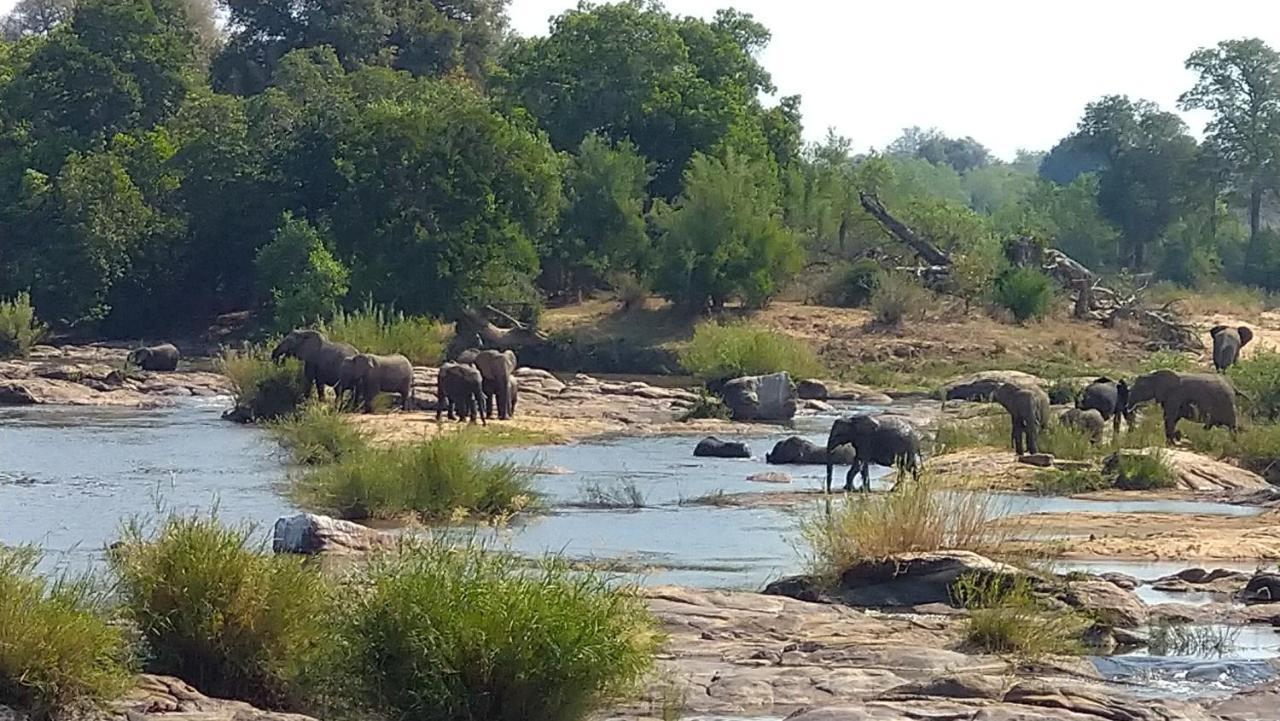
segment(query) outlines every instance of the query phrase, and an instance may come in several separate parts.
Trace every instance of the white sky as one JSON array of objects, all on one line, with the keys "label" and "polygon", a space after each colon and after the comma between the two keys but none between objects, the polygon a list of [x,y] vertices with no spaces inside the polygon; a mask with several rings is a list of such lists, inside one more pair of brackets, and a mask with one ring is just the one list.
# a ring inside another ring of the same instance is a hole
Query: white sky
[{"label": "white sky", "polygon": [[[761,57],[782,94],[801,94],[807,139],[820,139],[828,126],[851,138],[859,149],[885,146],[907,125],[936,126],[949,135],[971,135],[1007,159],[1019,148],[1046,149],[1073,128],[1086,102],[1114,92],[1149,99],[1169,109],[1193,80],[1182,64],[1191,50],[1226,39],[1256,35],[1280,49],[1280,3],[1266,0],[970,0],[666,0],[672,12],[710,17],[717,8],[730,5],[753,14],[773,31],[773,42]],[[576,0],[512,0],[510,12],[515,30],[526,35],[546,33],[548,18],[576,5]],[[1203,116],[1187,118],[1195,132],[1203,125]],[[0,0],[0,13],[8,10],[15,0]]]}]

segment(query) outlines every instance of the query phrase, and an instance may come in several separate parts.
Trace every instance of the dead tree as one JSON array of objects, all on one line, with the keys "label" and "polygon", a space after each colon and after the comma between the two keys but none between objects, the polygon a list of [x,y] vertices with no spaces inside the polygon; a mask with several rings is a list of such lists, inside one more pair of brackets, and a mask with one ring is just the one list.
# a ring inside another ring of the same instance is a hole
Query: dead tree
[{"label": "dead tree", "polygon": [[948,266],[952,263],[950,256],[919,235],[892,215],[888,211],[877,197],[865,192],[860,192],[860,201],[863,208],[871,215],[889,232],[913,249],[926,263],[936,266]]}]

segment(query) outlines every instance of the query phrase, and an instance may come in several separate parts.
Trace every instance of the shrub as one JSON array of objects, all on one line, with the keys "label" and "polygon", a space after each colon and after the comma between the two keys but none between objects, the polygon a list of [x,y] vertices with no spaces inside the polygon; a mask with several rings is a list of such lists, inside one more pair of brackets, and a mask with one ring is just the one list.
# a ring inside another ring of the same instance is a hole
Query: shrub
[{"label": "shrub", "polygon": [[1274,422],[1280,418],[1280,352],[1262,350],[1245,359],[1239,361],[1228,369],[1228,375],[1243,398],[1245,410],[1254,419]]},{"label": "shrub", "polygon": [[29,352],[30,348],[41,341],[47,330],[46,326],[38,322],[28,293],[22,292],[11,300],[0,299],[0,359],[14,357],[23,357]]},{"label": "shrub", "polygon": [[290,452],[294,462],[299,464],[312,465],[332,463],[367,446],[367,436],[352,424],[336,405],[316,402],[305,403],[300,411],[271,424],[271,428]]},{"label": "shrub", "polygon": [[860,258],[839,272],[828,294],[834,304],[843,307],[859,307],[867,305],[885,273],[879,263],[869,258]]},{"label": "shrub", "polygon": [[52,581],[36,571],[40,553],[31,548],[0,548],[0,703],[28,711],[35,720],[56,716],[74,717],[101,707],[127,690],[131,682],[131,648],[121,628],[106,620],[104,598],[99,588],[88,579],[64,577]]},{"label": "shrub", "polygon": [[313,675],[328,657],[332,635],[330,598],[319,569],[297,557],[264,553],[260,545],[250,543],[252,528],[223,526],[214,517],[170,516],[151,533],[135,522],[126,526],[123,537],[108,556],[127,614],[140,630],[150,652],[148,667],[153,672],[178,676],[210,695],[236,698],[271,708],[307,708]]},{"label": "shrub", "polygon": [[948,550],[994,551],[1005,538],[1005,531],[988,522],[997,515],[997,501],[988,494],[979,492],[942,492],[928,475],[922,475],[918,481],[904,480],[894,492],[887,494],[863,494],[847,496],[844,502],[829,511],[817,507],[800,517],[800,534],[808,550],[810,571],[821,578],[833,580],[858,561],[880,559],[897,553]]},{"label": "shrub", "polygon": [[1111,488],[1111,483],[1096,470],[1048,470],[1036,475],[1032,483],[1032,490],[1036,493],[1043,496],[1064,496],[1103,490]]},{"label": "shrub", "polygon": [[993,292],[993,300],[997,305],[1010,311],[1018,322],[1040,318],[1046,315],[1050,310],[1054,297],[1053,281],[1043,273],[1031,268],[1010,268],[999,275],[996,280]]},{"label": "shrub", "polygon": [[286,331],[322,320],[335,311],[338,302],[348,293],[349,270],[328,250],[333,241],[327,241],[326,234],[304,219],[296,218],[286,211],[270,242],[259,249],[254,262],[254,269],[261,290],[271,298],[271,308],[277,330]]},{"label": "shrub", "polygon": [[338,311],[327,324],[323,324],[320,328],[331,340],[348,343],[364,352],[376,354],[401,354],[417,365],[438,365],[444,358],[446,349],[454,334],[451,326],[424,316],[407,316],[397,311],[388,311],[367,302],[361,309],[353,312]]},{"label": "shrub", "polygon": [[1164,369],[1178,371],[1186,371],[1191,369],[1194,363],[1193,359],[1184,353],[1170,349],[1161,349],[1148,355],[1140,365],[1140,373],[1146,373]]},{"label": "shrub", "polygon": [[334,464],[314,468],[294,478],[292,493],[304,505],[348,519],[390,518],[411,515],[426,521],[448,519],[459,513],[472,513],[488,517],[504,516],[527,508],[535,499],[529,472],[511,463],[486,461],[479,454],[470,439],[460,434],[445,434],[417,444],[384,448],[364,448],[343,456]]},{"label": "shrub", "polygon": [[633,273],[618,272],[610,275],[609,284],[617,296],[621,304],[621,311],[626,312],[643,308],[648,296],[648,289],[642,280]]},{"label": "shrub", "polygon": [[388,719],[577,721],[612,699],[632,690],[648,671],[660,638],[642,599],[593,572],[573,570],[560,561],[548,560],[531,569],[520,559],[471,546],[454,548],[441,541],[406,546],[400,554],[374,559],[369,589],[352,595],[344,668],[360,704]]},{"label": "shrub", "polygon": [[960,577],[953,591],[958,601],[970,610],[966,625],[966,637],[969,642],[985,652],[1011,654],[1029,658],[1080,653],[1083,649],[1082,636],[1091,624],[1083,615],[1073,611],[1050,607],[1035,596],[1032,579],[1024,577],[1010,581],[998,576],[983,577],[971,574]]},{"label": "shrub", "polygon": [[1158,449],[1148,453],[1121,452],[1109,457],[1104,465],[1103,474],[1111,480],[1112,485],[1123,490],[1142,490],[1163,489],[1176,487],[1176,476],[1163,451]]},{"label": "shrub", "polygon": [[304,380],[302,364],[295,359],[285,359],[278,363],[271,360],[266,346],[257,346],[246,351],[228,351],[223,354],[220,363],[220,369],[231,381],[238,414],[246,420],[269,420],[279,418],[295,412],[306,398],[309,391]]},{"label": "shrub", "polygon": [[1011,421],[1007,413],[1003,413],[947,423],[939,427],[934,440],[934,455],[943,455],[967,448],[1004,447],[1011,441]]},{"label": "shrub", "polygon": [[815,353],[804,341],[743,323],[722,325],[715,322],[703,322],[696,327],[693,338],[679,354],[680,364],[693,375],[706,379],[729,378],[786,371],[795,379],[821,375],[822,367]]},{"label": "shrub", "polygon": [[1087,460],[1097,455],[1099,449],[1092,442],[1090,433],[1086,430],[1054,423],[1039,435],[1039,450],[1059,458],[1070,460]]},{"label": "shrub", "polygon": [[722,399],[709,393],[704,390],[700,390],[697,400],[680,416],[679,421],[684,422],[697,419],[729,419],[731,415],[730,409]]},{"label": "shrub", "polygon": [[874,321],[880,325],[895,326],[905,320],[917,320],[923,318],[931,297],[931,293],[914,278],[900,272],[891,272],[883,275],[870,297],[870,305]]},{"label": "shrub", "polygon": [[1074,404],[1076,397],[1082,389],[1076,381],[1064,378],[1061,378],[1054,381],[1049,387],[1047,391],[1051,404],[1062,404],[1069,405]]}]

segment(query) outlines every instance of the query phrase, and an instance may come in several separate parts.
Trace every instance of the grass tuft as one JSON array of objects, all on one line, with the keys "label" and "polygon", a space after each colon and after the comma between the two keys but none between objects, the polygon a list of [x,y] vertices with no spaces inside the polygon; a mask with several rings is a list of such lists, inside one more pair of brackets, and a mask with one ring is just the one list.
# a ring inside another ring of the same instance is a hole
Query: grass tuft
[{"label": "grass tuft", "polygon": [[270,426],[281,442],[289,451],[295,463],[305,465],[320,465],[335,462],[348,455],[366,447],[368,442],[367,435],[353,425],[338,407],[332,404],[317,402],[305,403],[301,410],[287,417],[274,422]]},{"label": "grass tuft", "polygon": [[368,302],[361,309],[351,312],[339,311],[330,321],[318,328],[334,341],[349,343],[363,352],[377,354],[402,354],[416,365],[438,365],[444,358],[446,349],[453,336],[452,327],[435,319],[419,316],[407,316],[397,311],[387,311]]},{"label": "grass tuft", "polygon": [[1111,480],[1112,486],[1124,490],[1145,490],[1176,488],[1176,475],[1163,449],[1155,449],[1145,453],[1120,452],[1108,458],[1104,466],[1103,475]]},{"label": "grass tuft", "polygon": [[578,505],[585,508],[606,509],[641,509],[647,507],[647,501],[643,493],[634,481],[626,481],[607,486],[596,482],[586,483],[582,490],[582,499]]},{"label": "grass tuft", "polygon": [[25,357],[33,346],[42,340],[47,331],[47,327],[38,321],[28,293],[20,292],[11,300],[0,299],[0,359],[15,357]]},{"label": "grass tuft", "polygon": [[1091,436],[1087,430],[1062,425],[1058,423],[1053,423],[1039,435],[1039,450],[1059,458],[1069,460],[1088,460],[1097,456],[1099,452],[1099,446],[1092,443]]},{"label": "grass tuft", "polygon": [[1011,420],[1007,413],[1002,413],[946,423],[939,427],[934,440],[934,455],[943,455],[967,448],[1007,447],[1010,441],[1011,431]]},{"label": "grass tuft", "polygon": [[786,371],[794,378],[804,378],[822,375],[823,368],[812,348],[802,340],[742,323],[726,324],[704,322],[695,327],[694,336],[679,354],[680,364],[693,375],[706,379],[716,379],[765,374]]},{"label": "grass tuft", "polygon": [[220,371],[231,380],[238,413],[247,420],[270,420],[280,418],[295,412],[306,398],[308,390],[304,381],[302,364],[295,359],[285,359],[278,363],[271,361],[270,352],[266,346],[256,346],[246,351],[228,351],[223,354],[220,363]]},{"label": "grass tuft", "polygon": [[1151,624],[1149,631],[1148,650],[1152,656],[1179,657],[1199,657],[1220,658],[1235,650],[1239,629],[1226,626],[1207,626],[1174,624],[1162,620]]},{"label": "grass tuft", "polygon": [[1081,653],[1083,649],[1082,636],[1092,623],[1076,611],[1050,608],[1035,595],[1030,578],[1009,579],[996,576],[983,577],[971,574],[960,577],[953,590],[958,601],[970,610],[966,626],[966,638],[974,646],[986,652],[1030,658]]}]

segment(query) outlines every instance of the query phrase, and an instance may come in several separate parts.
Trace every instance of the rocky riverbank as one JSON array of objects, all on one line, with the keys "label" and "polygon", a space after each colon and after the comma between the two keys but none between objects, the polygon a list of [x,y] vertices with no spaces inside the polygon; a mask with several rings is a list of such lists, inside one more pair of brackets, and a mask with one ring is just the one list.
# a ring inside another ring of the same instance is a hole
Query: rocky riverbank
[{"label": "rocky riverbank", "polygon": [[103,346],[35,346],[27,359],[0,361],[0,405],[61,405],[142,408],[161,406],[178,397],[230,395],[232,385],[224,375],[210,372],[186,369],[168,373],[141,371],[124,363],[129,349]]}]

